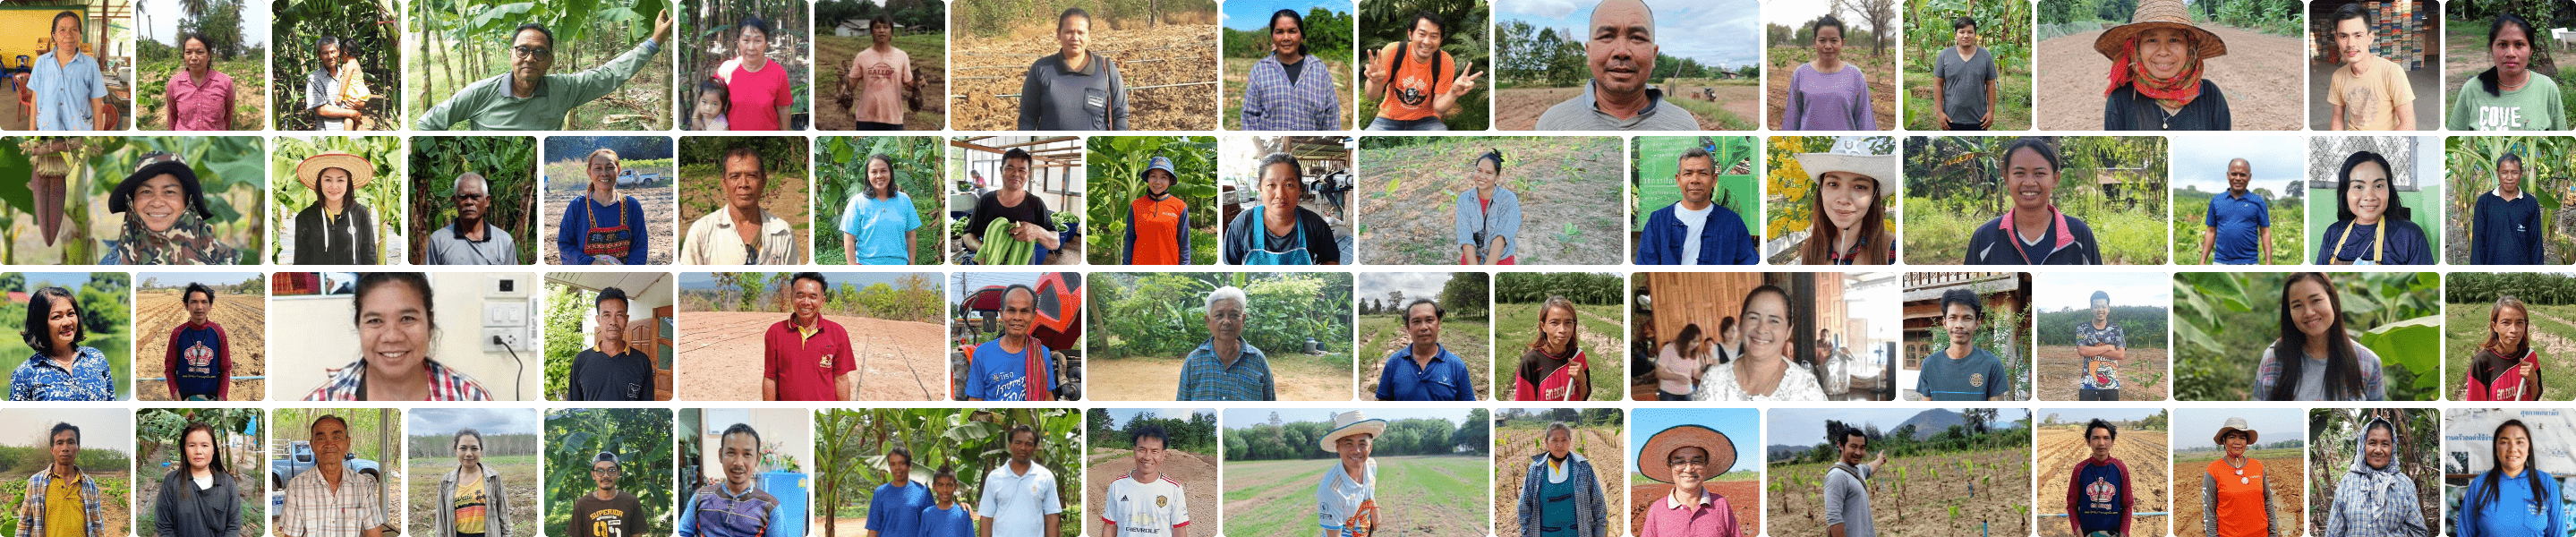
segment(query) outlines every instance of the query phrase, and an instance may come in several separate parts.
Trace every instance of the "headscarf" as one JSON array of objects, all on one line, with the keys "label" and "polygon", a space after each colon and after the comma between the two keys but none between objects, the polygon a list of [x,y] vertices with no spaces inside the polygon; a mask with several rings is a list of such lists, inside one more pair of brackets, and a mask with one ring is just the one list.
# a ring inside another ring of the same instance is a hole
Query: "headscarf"
[{"label": "headscarf", "polygon": [[[2344,490],[2366,493],[2363,497],[2355,500],[2387,498],[2397,495],[2415,495],[2415,488],[2410,478],[2400,471],[2402,454],[2393,446],[2402,442],[2393,424],[2383,417],[2373,417],[2363,425],[2353,444],[2354,458],[2345,478]],[[2386,427],[2389,432],[2392,445],[2391,459],[2387,466],[2378,468],[2369,467],[2366,449],[2368,431],[2375,427]]]},{"label": "headscarf", "polygon": [[2137,36],[2133,35],[2120,47],[2121,55],[2115,57],[2108,77],[2111,82],[2105,92],[2106,96],[2123,87],[2134,86],[2138,94],[2156,99],[2158,103],[2168,107],[2179,108],[2198,98],[2201,87],[2200,80],[2203,67],[2198,36],[2188,32],[2180,32],[2185,41],[2186,67],[2173,77],[2159,78],[2147,73],[2142,62],[2138,61]]},{"label": "headscarf", "polygon": [[124,213],[121,238],[117,246],[121,263],[131,265],[179,265],[188,264],[229,265],[239,261],[238,251],[218,241],[210,224],[193,210],[179,211],[177,220],[167,231],[153,232],[145,225],[135,210]]}]

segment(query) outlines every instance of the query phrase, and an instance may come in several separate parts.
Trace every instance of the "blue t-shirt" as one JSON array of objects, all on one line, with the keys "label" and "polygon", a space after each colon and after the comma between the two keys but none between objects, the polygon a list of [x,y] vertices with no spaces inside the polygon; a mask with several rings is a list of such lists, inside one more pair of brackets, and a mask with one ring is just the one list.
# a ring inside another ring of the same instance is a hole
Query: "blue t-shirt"
[{"label": "blue t-shirt", "polygon": [[875,487],[865,522],[865,529],[878,532],[882,535],[896,537],[910,537],[918,535],[919,528],[918,524],[924,509],[933,505],[932,495],[928,486],[912,482],[899,488],[890,483]]},{"label": "blue t-shirt", "polygon": [[[2552,500],[2560,497],[2558,484],[2547,473],[2527,467],[2520,477],[2498,476],[2492,500],[2482,502],[2478,500],[2486,494],[2487,474],[2502,471],[2496,468],[2473,476],[2465,489],[2455,523],[2460,535],[2493,536],[2539,535],[2552,536],[2566,535],[2564,513],[2560,503]],[[2532,490],[2535,477],[2542,488],[2543,498],[2533,498]]]},{"label": "blue t-shirt", "polygon": [[909,264],[910,248],[906,241],[906,234],[922,226],[922,222],[908,194],[898,192],[892,200],[879,200],[863,194],[852,198],[838,223],[840,231],[853,236],[853,254],[859,264],[876,265],[898,265]]},{"label": "blue t-shirt", "polygon": [[[1022,352],[1015,353],[1004,351],[997,339],[980,344],[976,347],[969,375],[965,382],[964,394],[968,397],[990,401],[1027,401],[1027,383],[1030,379],[1027,364],[1029,354],[1040,347],[1033,338]],[[1052,360],[1041,360],[1039,375],[1043,375],[1048,391],[1057,388]]]},{"label": "blue t-shirt", "polygon": [[[109,95],[100,66],[95,58],[76,51],[67,65],[55,57],[58,52],[49,51],[35,58],[27,85],[35,95],[33,106],[40,124],[34,129],[45,131],[80,131],[95,130],[94,115],[91,99],[103,98]],[[123,128],[112,124],[109,128]]]},{"label": "blue t-shirt", "polygon": [[1380,401],[1476,401],[1477,397],[1472,384],[1473,377],[1464,364],[1463,359],[1441,346],[1427,369],[1414,361],[1412,346],[1408,344],[1388,357],[1375,394]]},{"label": "blue t-shirt", "polygon": [[2212,253],[2213,262],[2220,264],[2252,264],[2260,262],[2259,233],[2271,225],[2268,213],[2268,200],[2249,190],[2240,197],[2224,193],[2211,197],[2203,225],[2216,230]]},{"label": "blue t-shirt", "polygon": [[1924,358],[1917,391],[1927,401],[1983,401],[2002,396],[2006,393],[2011,383],[1998,357],[1981,348],[1972,349],[1968,356],[1958,359],[1950,358],[1945,347]]},{"label": "blue t-shirt", "polygon": [[934,504],[921,510],[918,516],[919,537],[975,537],[977,532],[973,518],[964,504],[952,504],[951,508],[941,509]]}]

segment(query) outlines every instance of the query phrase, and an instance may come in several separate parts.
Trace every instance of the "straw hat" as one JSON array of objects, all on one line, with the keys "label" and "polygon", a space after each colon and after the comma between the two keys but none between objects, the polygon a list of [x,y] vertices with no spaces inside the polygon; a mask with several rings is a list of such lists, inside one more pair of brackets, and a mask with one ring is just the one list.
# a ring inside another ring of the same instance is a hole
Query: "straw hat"
[{"label": "straw hat", "polygon": [[1337,414],[1334,418],[1334,427],[1319,438],[1320,448],[1328,452],[1336,451],[1336,441],[1341,438],[1354,435],[1365,434],[1375,438],[1383,434],[1388,424],[1385,420],[1365,418],[1362,412],[1356,410]]},{"label": "straw hat", "polygon": [[1879,184],[1881,193],[1890,190],[1897,184],[1898,168],[1898,159],[1896,155],[1877,155],[1869,153],[1861,137],[1846,137],[1838,140],[1827,153],[1802,153],[1794,155],[1811,180],[1820,180],[1827,172],[1845,172],[1869,177]]},{"label": "straw hat", "polygon": [[2216,34],[2196,26],[2183,0],[2140,0],[2129,23],[2109,29],[2095,39],[2094,48],[2106,57],[2115,58],[2126,52],[2122,49],[2129,39],[2143,31],[2155,29],[2177,29],[2192,34],[2198,40],[2199,56],[2203,60],[2226,55],[2226,46]]},{"label": "straw hat", "polygon": [[2240,417],[2230,417],[2224,421],[2223,425],[2214,437],[2213,442],[2221,445],[2225,444],[2224,438],[2232,432],[2240,431],[2246,434],[2248,445],[2258,444],[2259,433],[2250,427],[2245,419]]},{"label": "straw hat", "polygon": [[346,152],[332,151],[308,157],[298,164],[295,172],[297,178],[305,188],[318,191],[317,185],[318,175],[322,170],[330,168],[341,168],[350,174],[352,191],[362,189],[372,182],[374,171],[373,164],[358,156]]},{"label": "straw hat", "polygon": [[115,187],[109,201],[110,213],[124,213],[131,209],[133,197],[142,184],[152,178],[165,174],[173,175],[186,192],[190,210],[207,219],[213,216],[203,200],[202,188],[199,179],[188,163],[180,156],[165,151],[154,151],[141,156],[134,171]]},{"label": "straw hat", "polygon": [[1669,465],[1649,462],[1667,460],[1671,452],[1683,447],[1700,447],[1708,452],[1710,470],[1703,473],[1701,480],[1705,481],[1727,472],[1736,463],[1736,449],[1730,438],[1723,433],[1702,425],[1686,424],[1669,427],[1652,435],[1641,450],[1639,469],[1643,475],[1658,482],[1673,483]]}]

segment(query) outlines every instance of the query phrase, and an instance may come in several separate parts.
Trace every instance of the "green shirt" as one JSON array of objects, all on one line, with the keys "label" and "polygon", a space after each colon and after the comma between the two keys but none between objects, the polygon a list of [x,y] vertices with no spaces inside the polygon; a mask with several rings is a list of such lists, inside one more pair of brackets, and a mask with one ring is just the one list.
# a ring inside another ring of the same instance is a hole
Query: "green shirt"
[{"label": "green shirt", "polygon": [[2446,125],[2449,130],[2468,131],[2543,130],[2562,131],[2570,128],[2558,86],[2551,77],[2531,71],[2529,81],[2520,89],[2490,95],[2473,75],[2461,88]]},{"label": "green shirt", "polygon": [[548,74],[536,85],[533,96],[522,98],[511,94],[512,74],[505,73],[471,83],[449,99],[430,108],[415,124],[417,130],[448,130],[459,121],[468,121],[470,130],[560,130],[568,111],[612,92],[637,74],[660,48],[654,40],[648,39],[605,65],[573,74]]}]

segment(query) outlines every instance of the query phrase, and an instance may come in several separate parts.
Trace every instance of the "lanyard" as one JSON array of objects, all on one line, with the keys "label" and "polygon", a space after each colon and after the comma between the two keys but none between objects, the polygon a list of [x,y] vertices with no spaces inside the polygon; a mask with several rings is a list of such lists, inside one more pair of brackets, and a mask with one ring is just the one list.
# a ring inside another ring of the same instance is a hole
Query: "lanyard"
[{"label": "lanyard", "polygon": [[[2371,257],[2369,261],[2373,264],[2378,264],[2384,261],[2384,255],[2385,237],[2388,223],[2384,220],[2376,226],[2376,238],[2371,249]],[[2335,242],[2338,254],[2351,234],[2352,228],[2362,224],[2354,223],[2347,226],[2345,230],[2340,234]]]}]

